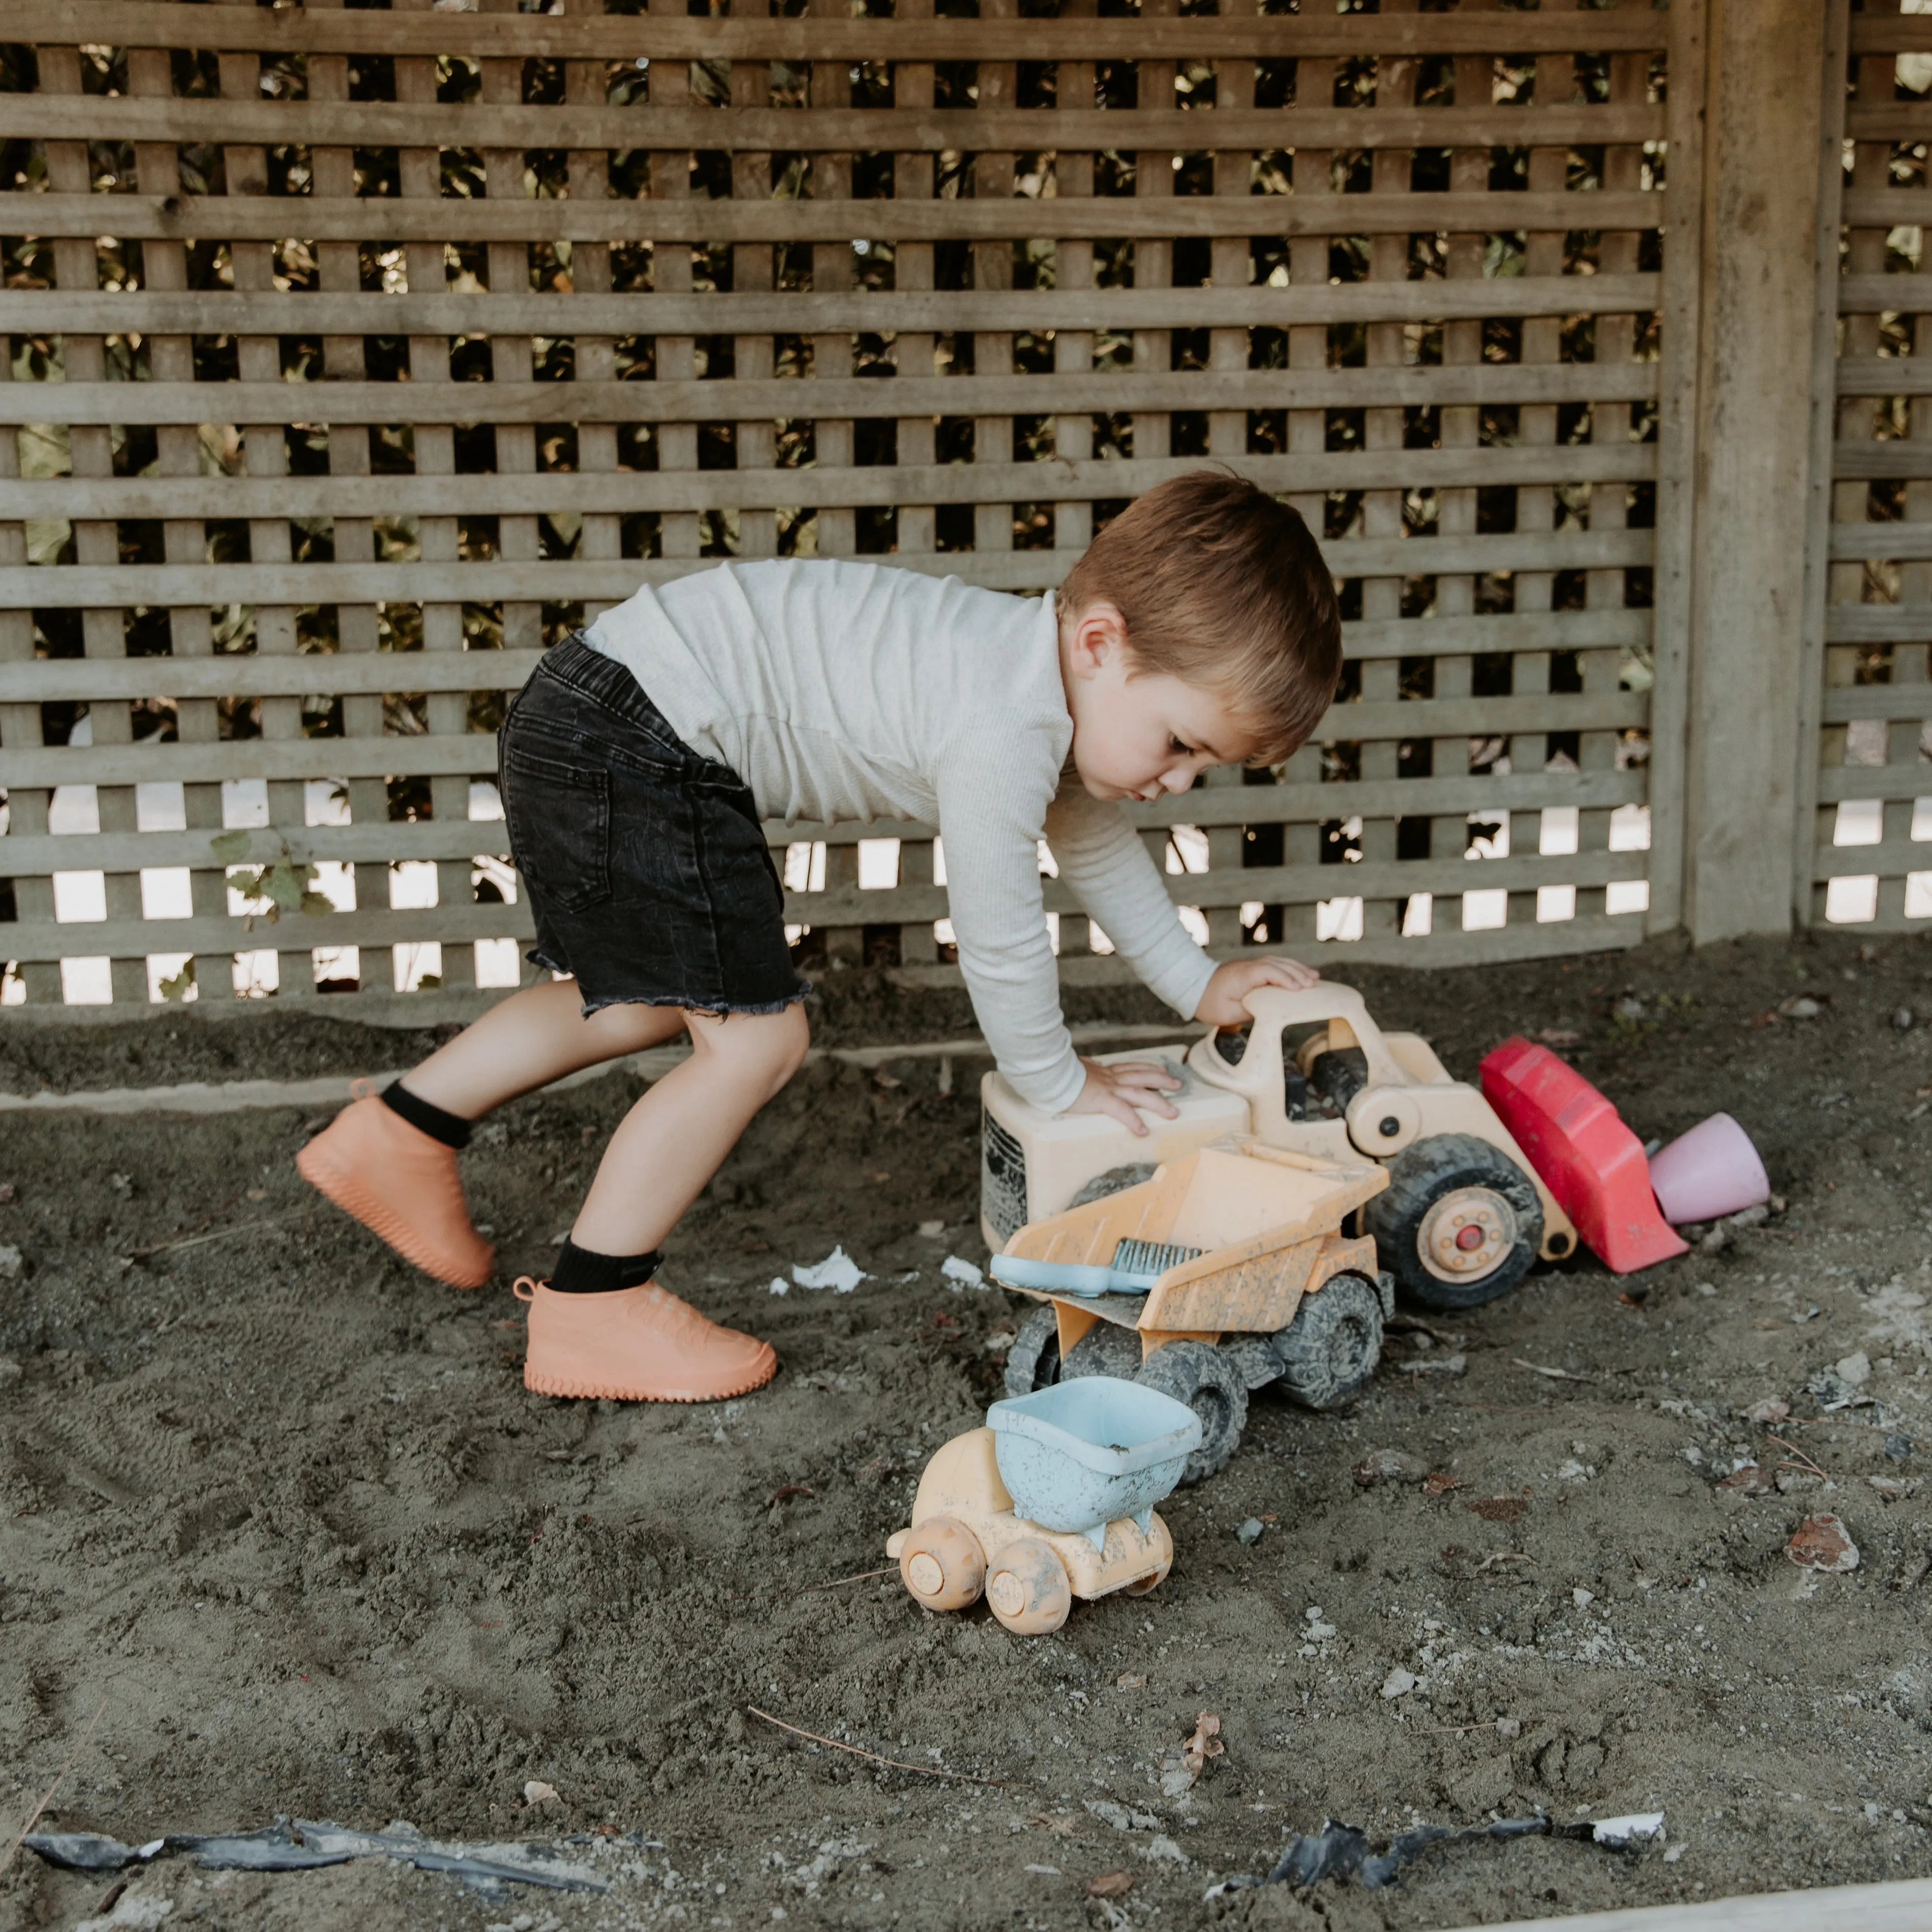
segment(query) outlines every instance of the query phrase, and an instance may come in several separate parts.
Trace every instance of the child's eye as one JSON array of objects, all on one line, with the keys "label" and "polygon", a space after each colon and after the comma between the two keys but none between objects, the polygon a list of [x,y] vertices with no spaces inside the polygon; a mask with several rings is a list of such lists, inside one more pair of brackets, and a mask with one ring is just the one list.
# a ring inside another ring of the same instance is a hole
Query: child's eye
[{"label": "child's eye", "polygon": [[1172,754],[1180,756],[1191,755],[1191,748],[1177,737],[1171,734],[1169,740],[1169,750]]}]

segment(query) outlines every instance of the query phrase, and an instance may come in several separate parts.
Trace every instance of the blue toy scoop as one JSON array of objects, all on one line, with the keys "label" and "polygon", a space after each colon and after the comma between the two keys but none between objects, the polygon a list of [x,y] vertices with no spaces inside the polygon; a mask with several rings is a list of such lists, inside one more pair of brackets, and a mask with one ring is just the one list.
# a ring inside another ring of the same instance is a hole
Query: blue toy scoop
[{"label": "blue toy scoop", "polygon": [[1198,1258],[1202,1250],[1177,1245],[1124,1239],[1118,1244],[1111,1264],[1052,1262],[1002,1254],[992,1256],[989,1265],[994,1279],[1010,1287],[1086,1298],[1110,1294],[1147,1294],[1167,1270]]}]

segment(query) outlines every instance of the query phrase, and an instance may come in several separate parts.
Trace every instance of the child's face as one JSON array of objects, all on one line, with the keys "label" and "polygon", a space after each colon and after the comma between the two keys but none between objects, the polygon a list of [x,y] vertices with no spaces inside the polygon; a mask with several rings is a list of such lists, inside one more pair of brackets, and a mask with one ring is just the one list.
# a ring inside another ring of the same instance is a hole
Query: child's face
[{"label": "child's face", "polygon": [[1214,764],[1242,763],[1256,752],[1257,742],[1217,692],[1168,675],[1137,670],[1118,612],[1102,604],[1083,614],[1062,642],[1063,674],[1074,731],[1072,758],[1083,785],[1095,797],[1112,800],[1147,800],[1190,790],[1203,770]]}]

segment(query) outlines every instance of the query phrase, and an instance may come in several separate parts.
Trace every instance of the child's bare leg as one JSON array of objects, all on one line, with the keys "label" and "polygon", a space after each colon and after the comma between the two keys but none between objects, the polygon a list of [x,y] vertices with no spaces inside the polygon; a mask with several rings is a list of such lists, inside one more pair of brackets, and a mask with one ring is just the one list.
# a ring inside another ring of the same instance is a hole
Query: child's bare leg
[{"label": "child's bare leg", "polygon": [[571,1237],[575,1246],[605,1255],[628,1256],[655,1250],[715,1173],[756,1112],[782,1088],[802,1062],[810,1033],[802,1005],[793,1004],[778,1013],[719,1016],[688,1011],[678,1016],[690,1031],[694,1050],[691,1058],[655,1083],[632,1108],[612,1137]]},{"label": "child's bare leg", "polygon": [[525,1384],[548,1395],[632,1400],[711,1400],[744,1394],[770,1379],[777,1360],[768,1344],[714,1324],[652,1280],[657,1246],[717,1168],[754,1112],[785,1084],[804,1057],[809,1033],[801,1006],[775,1014],[716,1016],[692,1012],[685,1016],[694,1046],[692,1058],[656,1083],[634,1106],[614,1136],[550,1282],[532,1285]]},{"label": "child's bare leg", "polygon": [[629,1004],[608,1006],[586,1017],[581,1012],[581,993],[575,979],[545,982],[524,989],[498,1004],[404,1078],[408,1091],[460,1119],[472,1120],[507,1101],[581,1069],[661,1044],[684,1030],[686,1016],[680,1008]]}]

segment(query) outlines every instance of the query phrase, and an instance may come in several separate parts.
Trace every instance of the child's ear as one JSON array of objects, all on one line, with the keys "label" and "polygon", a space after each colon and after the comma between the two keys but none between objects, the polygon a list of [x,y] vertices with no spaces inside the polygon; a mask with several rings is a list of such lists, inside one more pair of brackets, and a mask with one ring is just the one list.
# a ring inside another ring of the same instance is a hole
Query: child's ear
[{"label": "child's ear", "polygon": [[1080,614],[1073,628],[1070,652],[1072,670],[1076,676],[1089,678],[1098,674],[1110,660],[1125,655],[1127,644],[1126,622],[1123,614],[1113,604],[1103,602],[1088,605]]}]

